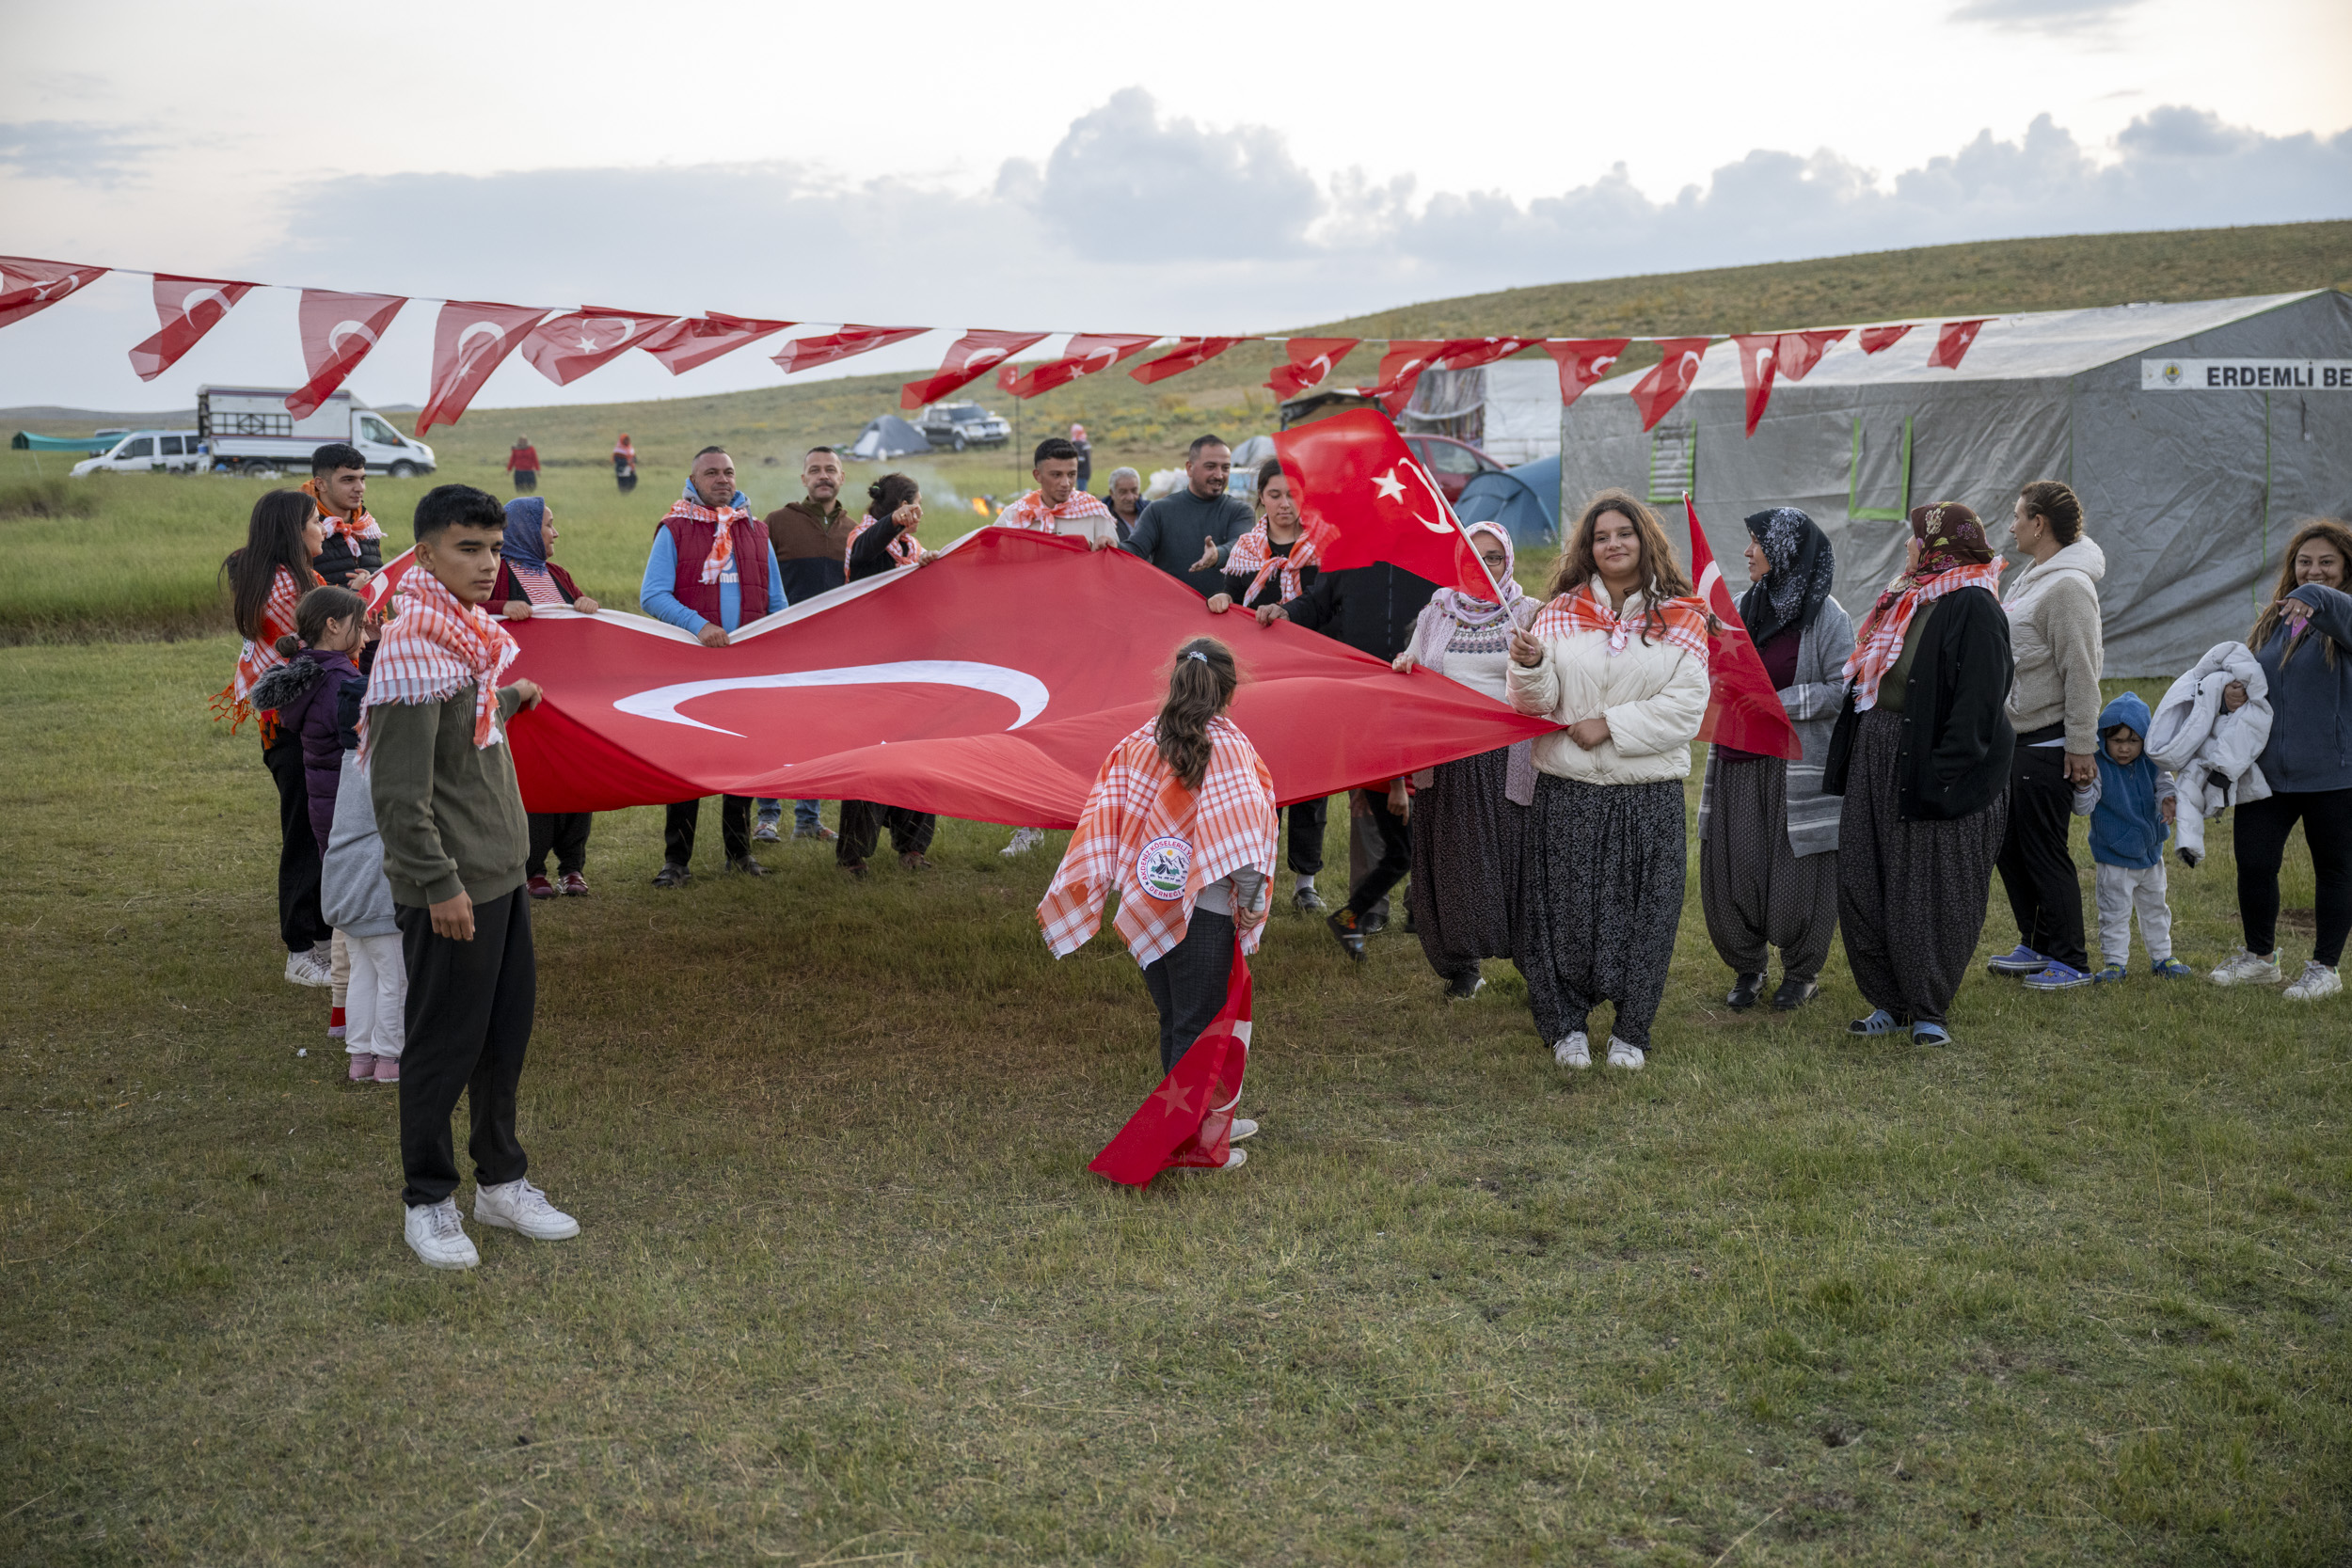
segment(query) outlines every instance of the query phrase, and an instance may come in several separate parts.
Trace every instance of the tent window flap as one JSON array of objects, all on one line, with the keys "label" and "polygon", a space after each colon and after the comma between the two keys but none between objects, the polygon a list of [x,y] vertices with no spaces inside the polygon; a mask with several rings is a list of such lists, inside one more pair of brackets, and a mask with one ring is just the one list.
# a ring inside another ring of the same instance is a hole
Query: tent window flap
[{"label": "tent window flap", "polygon": [[1905,521],[1910,513],[1914,425],[1913,417],[1905,416],[1902,424],[1899,467],[1899,504],[1893,508],[1867,507],[1860,504],[1864,451],[1862,420],[1858,415],[1853,419],[1848,512],[1851,520]]}]

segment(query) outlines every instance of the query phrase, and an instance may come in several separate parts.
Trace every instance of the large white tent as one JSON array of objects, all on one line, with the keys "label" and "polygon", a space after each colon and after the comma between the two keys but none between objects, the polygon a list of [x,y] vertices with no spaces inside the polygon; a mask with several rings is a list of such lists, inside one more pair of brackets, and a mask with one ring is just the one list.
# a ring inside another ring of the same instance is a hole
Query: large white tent
[{"label": "large white tent", "polygon": [[1963,500],[1986,516],[1997,543],[2018,488],[2034,479],[2062,479],[2075,487],[2109,567],[2102,590],[2109,676],[2175,674],[2214,643],[2245,635],[2296,524],[2312,515],[2352,515],[2352,296],[2312,293],[2177,304],[2153,304],[2002,316],[1985,325],[1957,371],[1929,366],[1938,330],[1926,325],[1872,356],[1851,337],[1832,349],[1802,383],[1779,383],[1754,437],[1744,437],[1745,400],[1737,346],[1720,341],[1708,353],[1688,396],[1647,434],[1629,395],[1639,375],[1622,375],[1590,389],[1561,415],[1563,515],[1570,519],[1595,491],[1617,485],[1662,505],[1692,492],[1712,550],[1732,583],[1742,582],[1743,515],[1773,505],[1801,505],[1824,527],[1838,552],[1837,595],[1857,615],[1901,562],[1907,509],[1932,500]]}]

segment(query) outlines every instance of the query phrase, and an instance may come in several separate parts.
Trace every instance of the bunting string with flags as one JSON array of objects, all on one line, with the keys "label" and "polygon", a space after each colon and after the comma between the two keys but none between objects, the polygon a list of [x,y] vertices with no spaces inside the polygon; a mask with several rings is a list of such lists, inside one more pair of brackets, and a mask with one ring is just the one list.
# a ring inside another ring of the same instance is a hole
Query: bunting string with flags
[{"label": "bunting string with flags", "polygon": [[744,318],[709,311],[700,318],[677,318],[673,324],[640,340],[637,344],[675,375],[708,363],[725,354],[798,325],[793,321]]}]

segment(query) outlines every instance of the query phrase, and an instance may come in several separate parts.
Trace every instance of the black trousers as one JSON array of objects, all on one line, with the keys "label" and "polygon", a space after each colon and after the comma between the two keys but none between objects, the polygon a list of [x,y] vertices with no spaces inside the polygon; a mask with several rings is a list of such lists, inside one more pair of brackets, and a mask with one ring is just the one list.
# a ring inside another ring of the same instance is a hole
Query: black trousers
[{"label": "black trousers", "polygon": [[527,1174],[527,1157],[516,1135],[516,1093],[535,1009],[535,972],[527,891],[519,887],[501,898],[474,907],[475,936],[468,942],[437,936],[425,908],[396,907],[408,988],[405,1011],[406,1041],[401,1060],[400,1134],[406,1206],[437,1204],[453,1193],[461,1180],[453,1148],[451,1117],[461,1093],[469,1101],[471,1130],[469,1148],[479,1186],[508,1183]]},{"label": "black trousers", "polygon": [[[695,839],[701,800],[697,800],[669,804],[666,809],[664,836],[665,863],[682,866],[690,864]],[[746,797],[728,795],[721,797],[723,846],[726,859],[733,862],[749,856],[753,799]]]},{"label": "black trousers", "polygon": [[1367,821],[1380,847],[1379,856],[1351,890],[1346,908],[1361,917],[1382,903],[1391,892],[1411,870],[1411,840],[1408,820],[1390,811],[1386,791],[1357,791],[1371,808]]},{"label": "black trousers", "polygon": [[2312,956],[2320,964],[2337,966],[2352,927],[2352,788],[2329,791],[2284,792],[2235,808],[2233,838],[2245,946],[2255,955],[2274,953],[2280,902],[2279,879],[2291,829],[2300,819],[2315,870],[2315,932]]},{"label": "black trousers", "polygon": [[846,800],[841,803],[835,850],[837,864],[849,865],[863,862],[877,852],[882,829],[888,827],[895,853],[925,853],[936,834],[936,815],[861,800]]},{"label": "black trousers", "polygon": [[2047,736],[2037,732],[2020,737],[2013,757],[2006,833],[1996,864],[2025,946],[2080,971],[2088,967],[2082,894],[2068,838],[2072,811],[2072,787],[2065,779],[2063,747],[2027,744]]},{"label": "black trousers", "polygon": [[530,493],[535,491],[537,481],[537,469],[512,469],[513,486],[517,493]]},{"label": "black trousers", "polygon": [[332,928],[323,916],[321,905],[322,854],[310,817],[303,760],[298,734],[281,733],[278,745],[265,747],[262,755],[278,790],[280,811],[281,847],[278,860],[278,889],[281,939],[289,952],[305,952],[331,938]]},{"label": "black trousers", "polygon": [[1223,1008],[1229,990],[1236,937],[1232,917],[1195,908],[1184,940],[1144,969],[1145,983],[1159,1013],[1162,1074],[1173,1069]]},{"label": "black trousers", "polygon": [[1287,820],[1287,864],[1289,869],[1302,878],[1311,880],[1324,867],[1324,841],[1327,829],[1328,800],[1318,799],[1295,802],[1279,811]]},{"label": "black trousers", "polygon": [[554,853],[559,877],[583,870],[593,817],[592,812],[551,814],[529,814],[530,849],[526,869],[529,876],[545,876],[549,853]]}]

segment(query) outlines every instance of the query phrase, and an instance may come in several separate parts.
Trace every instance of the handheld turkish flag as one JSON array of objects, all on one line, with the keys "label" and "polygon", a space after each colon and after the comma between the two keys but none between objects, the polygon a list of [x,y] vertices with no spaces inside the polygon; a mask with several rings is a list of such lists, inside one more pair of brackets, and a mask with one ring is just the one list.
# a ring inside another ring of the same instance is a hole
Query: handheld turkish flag
[{"label": "handheld turkish flag", "polygon": [[1359,395],[1378,401],[1392,418],[1401,414],[1409,401],[1422,374],[1431,368],[1448,344],[1445,341],[1415,340],[1392,340],[1379,365],[1375,386],[1361,389]]},{"label": "handheld turkish flag", "polygon": [[1604,377],[1630,343],[1630,339],[1607,340],[1548,340],[1541,345],[1558,365],[1563,408],[1574,404],[1583,391]]},{"label": "handheld turkish flag", "polygon": [[888,327],[845,325],[835,332],[788,341],[772,358],[787,373],[804,371],[918,337],[932,329],[926,327]]},{"label": "handheld turkish flag", "polygon": [[1158,341],[1155,335],[1073,334],[1066,344],[1064,355],[1023,372],[1009,362],[999,371],[998,385],[1016,399],[1027,399],[1069,383],[1079,377],[1107,369]]},{"label": "handheld turkish flag", "polygon": [[1850,329],[1826,329],[1782,333],[1778,336],[1775,359],[1775,372],[1793,382],[1802,381],[1830,347],[1849,335]]},{"label": "handheld turkish flag", "polygon": [[1698,736],[1701,741],[1791,761],[1802,760],[1803,749],[1757,652],[1740,618],[1706,540],[1689,493],[1683,494],[1690,528],[1692,565],[1697,580],[1697,595],[1708,605],[1720,626],[1710,631],[1709,662],[1710,702]]},{"label": "handheld turkish flag", "polygon": [[1170,352],[1139,365],[1129,373],[1137,381],[1149,385],[1195,369],[1224,353],[1244,340],[1239,337],[1180,338]]},{"label": "handheld turkish flag", "polygon": [[1484,601],[1499,597],[1499,591],[1439,488],[1413,456],[1392,424],[1373,410],[1359,409],[1279,433],[1272,438],[1279,455],[1299,487],[1302,509],[1313,511],[1338,536],[1319,553],[1323,570],[1339,570],[1384,562],[1445,587],[1458,588]]},{"label": "handheld turkish flag", "polygon": [[373,610],[385,602],[415,566],[415,549],[414,545],[384,563],[382,568],[373,575],[365,587],[358,591],[369,610]]},{"label": "handheld turkish flag", "polygon": [[1286,361],[1272,368],[1265,385],[1277,399],[1288,399],[1325,380],[1362,340],[1354,338],[1295,338],[1285,341]]},{"label": "handheld turkish flag", "polygon": [[1745,436],[1752,437],[1769,401],[1772,386],[1780,339],[1778,334],[1736,335],[1733,340],[1740,353],[1745,395]]},{"label": "handheld turkish flag", "polygon": [[431,376],[426,403],[418,417],[414,433],[420,436],[436,424],[454,424],[493,372],[548,311],[547,308],[476,302],[446,302],[437,320]]},{"label": "handheld turkish flag", "polygon": [[559,387],[596,370],[630,348],[640,346],[682,322],[686,318],[585,307],[580,310],[550,317],[534,327],[520,345],[524,358]]},{"label": "handheld turkish flag", "polygon": [[153,279],[153,299],[161,325],[159,331],[129,351],[132,367],[142,380],[151,380],[162,374],[226,317],[227,312],[256,284],[156,274]]},{"label": "handheld turkish flag", "polygon": [[406,300],[401,296],[305,290],[300,300],[298,322],[308,377],[305,385],[285,398],[285,406],[295,420],[307,418],[339,388],[373,349]]},{"label": "handheld turkish flag", "polygon": [[1940,330],[1937,343],[1928,361],[1929,366],[1957,370],[1979,332],[1992,317],[1944,323]]},{"label": "handheld turkish flag", "polygon": [[1630,396],[1642,417],[1642,429],[1648,432],[1681,400],[1695,380],[1702,358],[1712,340],[1702,337],[1661,340],[1661,360],[1631,388]]},{"label": "handheld turkish flag", "polygon": [[1230,1133],[1246,1070],[1251,1036],[1252,978],[1237,939],[1228,996],[1222,1009],[1088,1168],[1124,1185],[1142,1186],[1166,1168],[1222,1168],[1230,1156]]},{"label": "handheld turkish flag", "polygon": [[104,275],[108,269],[14,257],[0,257],[0,328],[44,309]]},{"label": "handheld turkish flag", "polygon": [[1858,341],[1866,355],[1875,355],[1893,345],[1911,331],[1914,324],[1866,327],[1860,330]]},{"label": "handheld turkish flag", "polygon": [[977,329],[968,332],[951,346],[940,371],[922,380],[902,385],[901,408],[912,410],[948,396],[1020,351],[1043,340],[1049,333]]},{"label": "handheld turkish flag", "polygon": [[738,348],[742,347],[796,325],[792,322],[738,317],[710,311],[702,317],[675,319],[669,325],[636,339],[636,346],[647,352],[675,375],[698,367]]}]

